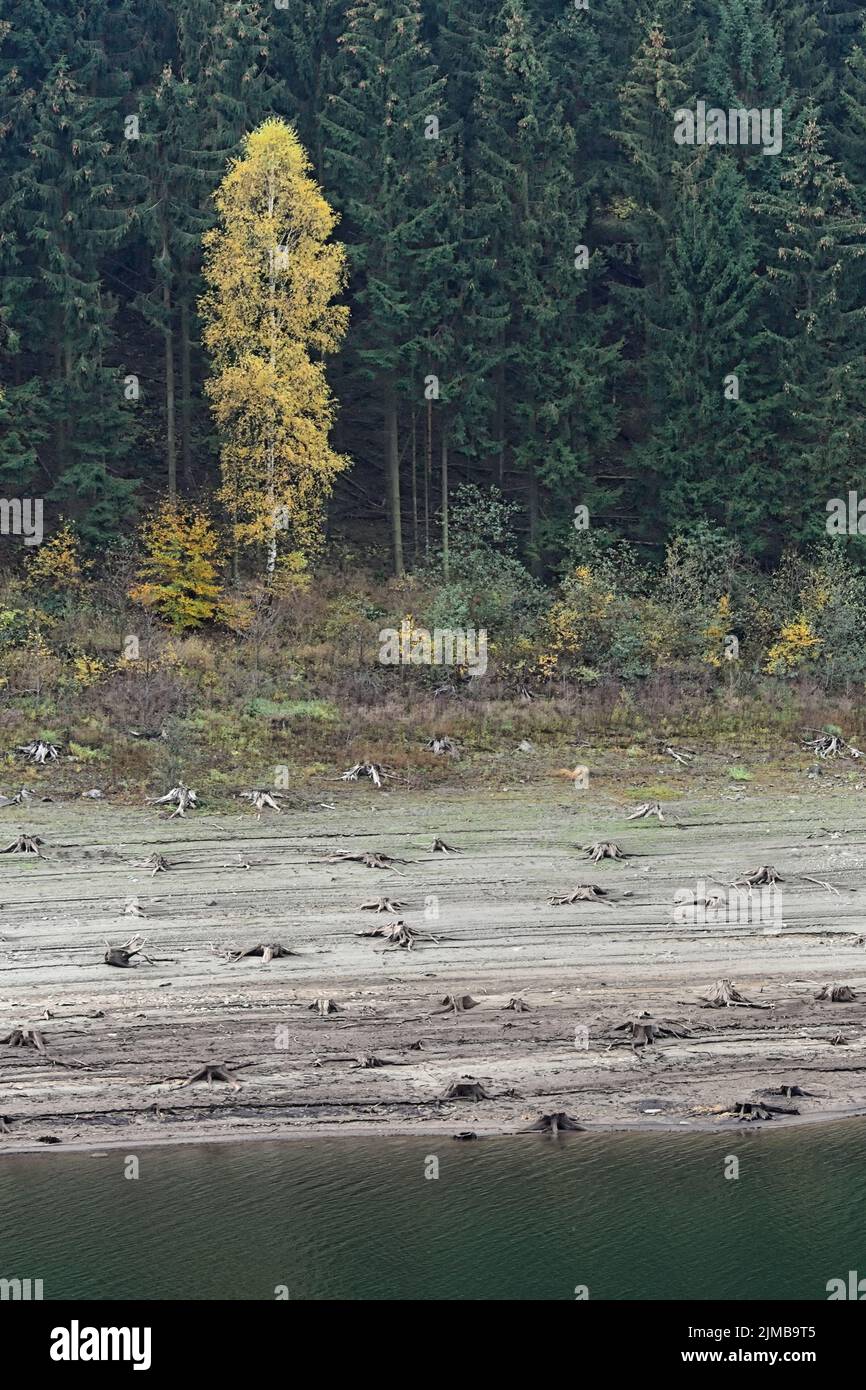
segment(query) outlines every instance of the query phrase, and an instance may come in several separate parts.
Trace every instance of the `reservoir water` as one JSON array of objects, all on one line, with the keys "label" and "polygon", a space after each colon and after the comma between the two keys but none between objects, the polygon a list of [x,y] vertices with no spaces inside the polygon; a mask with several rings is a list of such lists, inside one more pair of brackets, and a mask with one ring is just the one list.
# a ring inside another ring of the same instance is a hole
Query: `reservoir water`
[{"label": "reservoir water", "polygon": [[43,1279],[44,1299],[275,1299],[279,1290],[293,1300],[572,1300],[583,1285],[592,1299],[827,1299],[826,1283],[856,1270],[866,1278],[866,1119],[834,1124],[705,1134],[582,1134],[562,1137],[522,1136],[463,1143],[441,1138],[327,1139],[193,1145],[88,1154],[42,1154],[0,1157],[0,1278]]}]

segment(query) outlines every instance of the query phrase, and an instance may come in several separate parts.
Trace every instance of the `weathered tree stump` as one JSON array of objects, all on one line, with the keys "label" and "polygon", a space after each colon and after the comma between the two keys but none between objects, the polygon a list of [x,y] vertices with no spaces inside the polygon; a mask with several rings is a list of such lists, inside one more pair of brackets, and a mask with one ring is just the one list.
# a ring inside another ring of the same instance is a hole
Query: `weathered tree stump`
[{"label": "weathered tree stump", "polygon": [[711,994],[706,997],[700,997],[702,1007],[718,1008],[723,1007],[742,1007],[768,1009],[773,1006],[769,1003],[759,1003],[748,999],[740,993],[731,979],[722,979],[717,981]]},{"label": "weathered tree stump", "polygon": [[442,839],[437,836],[432,845],[432,852],[447,854],[457,854],[463,852],[458,848],[450,845]]},{"label": "weathered tree stump", "polygon": [[584,1128],[574,1119],[565,1112],[556,1112],[541,1115],[539,1120],[522,1132],[527,1133],[539,1132],[548,1133],[555,1138],[559,1132],[585,1132]]},{"label": "weathered tree stump", "polygon": [[746,872],[733,882],[734,886],[744,885],[749,887],[768,886],[773,886],[777,883],[785,881],[772,865],[760,865],[755,868]]},{"label": "weathered tree stump", "polygon": [[381,788],[383,782],[389,779],[391,775],[378,763],[366,761],[362,763],[358,763],[339,776],[340,780],[351,781],[358,781],[360,777],[365,777],[372,781],[375,787]]},{"label": "weathered tree stump", "polygon": [[664,821],[665,817],[659,802],[648,802],[640,805],[627,817],[628,821],[640,818],[656,817],[660,823]]},{"label": "weathered tree stump", "polygon": [[267,808],[279,814],[283,812],[274,795],[268,789],[254,789],[249,791],[240,793],[240,797],[250,801],[260,816]]},{"label": "weathered tree stump", "polygon": [[17,751],[23,755],[28,760],[38,765],[43,765],[50,761],[58,760],[60,747],[43,740],[34,740],[27,744],[18,747]]},{"label": "weathered tree stump", "polygon": [[503,1006],[503,1011],[526,1012],[531,1011],[531,1007],[520,997],[514,996],[509,1000],[507,1004]]},{"label": "weathered tree stump", "polygon": [[616,842],[596,842],[581,847],[586,854],[596,863],[603,859],[608,858],[625,861],[626,857]]},{"label": "weathered tree stump", "polygon": [[470,1077],[464,1077],[448,1086],[443,1095],[444,1100],[469,1100],[475,1102],[492,1098],[480,1082]]},{"label": "weathered tree stump", "polygon": [[843,1002],[847,1003],[857,1001],[854,989],[846,984],[834,984],[825,984],[818,993],[814,996],[816,1001]]},{"label": "weathered tree stump", "polygon": [[198,809],[197,796],[195,790],[189,788],[182,782],[172,788],[162,797],[149,799],[151,804],[159,805],[168,804],[175,804],[175,809],[169,818],[184,817],[187,810]]},{"label": "weathered tree stump", "polygon": [[41,838],[21,832],[11,843],[0,850],[0,854],[19,854],[40,857],[40,848],[44,843]]},{"label": "weathered tree stump", "polygon": [[333,999],[326,997],[320,997],[308,1006],[309,1010],[317,1012],[322,1017],[337,1013],[342,1011],[341,1007],[337,1005]]},{"label": "weathered tree stump", "polygon": [[560,894],[555,894],[549,897],[548,902],[552,905],[558,906],[563,905],[571,905],[582,901],[597,902],[612,908],[614,904],[603,902],[609,891],[594,884],[580,884],[573,891]]},{"label": "weathered tree stump", "polygon": [[204,1082],[210,1086],[215,1082],[227,1084],[234,1090],[240,1090],[241,1084],[223,1065],[215,1064],[208,1064],[181,1083],[182,1087]]},{"label": "weathered tree stump", "polygon": [[455,1013],[469,1010],[477,1006],[479,1002],[470,995],[459,995],[457,996],[448,994],[440,1001],[444,1007],[434,1011],[434,1014]]},{"label": "weathered tree stump", "polygon": [[47,1051],[45,1041],[40,1030],[15,1028],[8,1035],[0,1040],[0,1044],[12,1047],[31,1048],[44,1055]]},{"label": "weathered tree stump", "polygon": [[380,897],[361,904],[360,910],[370,910],[380,913],[384,912],[396,914],[405,907],[404,903],[392,900],[387,897]]},{"label": "weathered tree stump", "polygon": [[135,956],[140,955],[150,964],[154,963],[151,959],[143,950],[146,940],[142,935],[135,935],[121,946],[112,947],[110,943],[106,942],[106,950],[103,961],[108,965],[123,968],[131,967]]}]

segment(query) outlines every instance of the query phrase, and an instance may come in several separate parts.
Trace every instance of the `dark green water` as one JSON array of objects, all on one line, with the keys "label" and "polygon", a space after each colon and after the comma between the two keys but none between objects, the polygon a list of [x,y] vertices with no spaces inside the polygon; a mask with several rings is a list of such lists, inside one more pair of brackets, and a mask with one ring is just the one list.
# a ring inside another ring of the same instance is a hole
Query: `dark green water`
[{"label": "dark green water", "polygon": [[[592,1299],[826,1299],[826,1282],[855,1268],[866,1277],[866,1120],[835,1125],[706,1135],[578,1135],[557,1140],[531,1136],[467,1143],[425,1139],[291,1141],[139,1150],[139,1180],[124,1179],[124,1154],[42,1154],[0,1160],[0,1277],[43,1278],[45,1298],[272,1300],[282,1284],[292,1299],[415,1300],[573,1299],[577,1285],[587,1285]],[[727,1154],[740,1158],[739,1179],[723,1177]],[[439,1158],[439,1179],[424,1178],[429,1155]]]}]

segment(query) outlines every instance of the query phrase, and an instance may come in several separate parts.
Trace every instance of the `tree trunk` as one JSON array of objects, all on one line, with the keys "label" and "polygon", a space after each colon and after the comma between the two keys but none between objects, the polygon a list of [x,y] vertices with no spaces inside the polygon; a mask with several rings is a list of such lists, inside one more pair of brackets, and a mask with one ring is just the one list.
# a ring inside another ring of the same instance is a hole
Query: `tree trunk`
[{"label": "tree trunk", "polygon": [[405,574],[403,551],[399,461],[398,418],[396,393],[393,383],[389,382],[385,391],[384,409],[385,457],[392,539],[394,571],[396,577],[401,578]]},{"label": "tree trunk", "polygon": [[443,419],[441,431],[441,487],[442,509],[442,541],[443,575],[445,583],[449,583],[450,575],[449,522],[449,481],[448,477],[449,461],[447,429]]},{"label": "tree trunk", "polygon": [[419,525],[418,502],[417,473],[417,415],[413,411],[412,420],[412,470],[411,474],[412,492],[413,553],[413,565],[417,567],[419,550]]},{"label": "tree trunk", "polygon": [[181,353],[181,443],[184,487],[190,493],[194,487],[192,458],[192,386],[190,320],[190,308],[188,299],[184,297],[181,302],[180,311]]},{"label": "tree trunk", "polygon": [[424,507],[425,529],[425,557],[429,562],[430,552],[430,493],[432,482],[432,403],[429,399],[427,403],[424,476]]},{"label": "tree trunk", "polygon": [[539,496],[537,472],[534,460],[529,462],[528,475],[529,494],[528,501],[529,523],[529,537],[531,572],[536,577],[540,574],[541,564],[537,548],[539,527]]},{"label": "tree trunk", "polygon": [[[164,345],[166,388],[166,456],[168,492],[170,498],[175,498],[177,481],[176,462],[175,390],[174,369],[174,344],[173,339],[171,287],[167,280],[162,291],[164,318]],[[167,257],[167,248],[163,246],[163,254]]]}]

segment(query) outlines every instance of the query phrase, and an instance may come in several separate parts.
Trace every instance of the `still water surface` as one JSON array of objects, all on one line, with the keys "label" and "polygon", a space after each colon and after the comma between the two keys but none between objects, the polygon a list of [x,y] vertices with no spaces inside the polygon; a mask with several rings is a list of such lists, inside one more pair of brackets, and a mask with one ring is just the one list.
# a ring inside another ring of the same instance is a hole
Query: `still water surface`
[{"label": "still water surface", "polygon": [[[826,1282],[853,1269],[866,1276],[866,1120],[841,1124],[719,1134],[528,1136],[463,1143],[438,1139],[336,1139],[139,1149],[140,1178],[124,1179],[124,1153],[41,1155],[0,1158],[0,1277],[42,1278],[45,1299],[273,1299],[279,1285],[294,1299],[423,1300],[573,1299],[580,1284],[596,1299],[826,1299]],[[724,1177],[728,1156],[739,1157],[739,1178]],[[439,1179],[426,1179],[432,1156],[439,1159]]]}]

